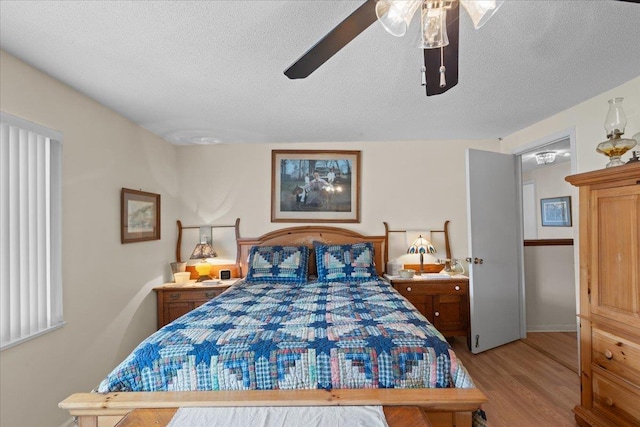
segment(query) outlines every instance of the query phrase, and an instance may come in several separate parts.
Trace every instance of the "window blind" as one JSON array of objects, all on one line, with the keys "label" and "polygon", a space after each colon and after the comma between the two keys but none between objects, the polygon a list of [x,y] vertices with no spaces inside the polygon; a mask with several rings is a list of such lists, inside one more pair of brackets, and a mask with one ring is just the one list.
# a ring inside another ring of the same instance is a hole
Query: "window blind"
[{"label": "window blind", "polygon": [[62,137],[60,133],[20,118],[0,112],[0,323],[0,350],[5,349],[63,325],[61,265],[61,163]]}]

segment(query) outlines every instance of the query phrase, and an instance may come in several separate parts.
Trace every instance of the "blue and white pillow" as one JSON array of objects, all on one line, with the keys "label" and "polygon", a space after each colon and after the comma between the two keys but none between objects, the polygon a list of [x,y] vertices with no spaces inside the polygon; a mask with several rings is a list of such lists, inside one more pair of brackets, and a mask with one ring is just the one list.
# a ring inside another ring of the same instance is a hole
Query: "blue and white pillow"
[{"label": "blue and white pillow", "polygon": [[376,270],[373,244],[369,242],[339,245],[326,245],[319,242],[314,242],[318,277],[318,281],[337,282],[353,282],[370,280],[378,277]]},{"label": "blue and white pillow", "polygon": [[248,272],[245,279],[247,282],[292,283],[297,283],[301,284],[307,282],[309,248],[305,246],[253,246],[250,252],[248,262]]}]

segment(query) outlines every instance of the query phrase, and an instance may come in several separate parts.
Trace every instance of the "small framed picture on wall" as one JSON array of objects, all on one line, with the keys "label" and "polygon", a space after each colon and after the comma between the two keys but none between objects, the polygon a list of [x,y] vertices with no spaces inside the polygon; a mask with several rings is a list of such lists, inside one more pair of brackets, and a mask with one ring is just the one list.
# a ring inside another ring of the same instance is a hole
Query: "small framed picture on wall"
[{"label": "small framed picture on wall", "polygon": [[161,239],[160,238],[160,195],[126,188],[122,188],[121,193],[121,244]]},{"label": "small framed picture on wall", "polygon": [[571,196],[563,196],[565,197],[547,198],[541,199],[541,218],[542,226],[565,227],[572,227],[571,210]]}]

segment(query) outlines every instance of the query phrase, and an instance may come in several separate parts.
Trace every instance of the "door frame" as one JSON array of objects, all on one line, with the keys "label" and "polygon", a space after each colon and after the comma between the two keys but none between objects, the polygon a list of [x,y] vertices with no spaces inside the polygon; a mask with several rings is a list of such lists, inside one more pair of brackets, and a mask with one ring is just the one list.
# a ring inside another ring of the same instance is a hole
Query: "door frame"
[{"label": "door frame", "polygon": [[[570,164],[571,174],[575,174],[577,169],[576,156],[576,131],[575,126],[553,133],[513,148],[511,149],[510,154],[516,155],[516,174],[518,182],[518,193],[520,210],[522,207],[522,164],[521,159],[522,155],[532,151],[568,138],[570,147]],[[526,311],[524,271],[524,251],[522,250],[520,254],[523,268],[521,270],[521,334],[523,338],[526,337]],[[578,211],[577,207],[573,211],[574,220],[573,224],[574,252],[574,265],[579,265],[579,237],[578,233],[579,227],[577,215]],[[574,281],[576,305],[577,310],[579,310],[579,269],[574,268]],[[577,200],[578,192],[577,188],[573,188],[572,197]],[[577,332],[579,335],[579,319],[576,315],[576,326]],[[520,211],[521,225],[523,226],[523,211]],[[523,239],[523,227],[520,228],[521,239]],[[578,338],[578,347],[580,347],[580,341]]]}]

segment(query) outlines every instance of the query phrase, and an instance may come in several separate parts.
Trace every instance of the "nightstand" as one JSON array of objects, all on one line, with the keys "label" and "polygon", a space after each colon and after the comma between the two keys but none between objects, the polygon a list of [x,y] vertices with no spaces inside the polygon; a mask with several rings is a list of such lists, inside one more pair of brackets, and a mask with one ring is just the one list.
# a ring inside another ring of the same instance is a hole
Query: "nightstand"
[{"label": "nightstand", "polygon": [[204,284],[196,282],[191,282],[184,284],[169,283],[153,288],[157,295],[157,321],[158,329],[222,293],[240,279],[234,278],[227,280],[223,280],[219,283],[215,284]]},{"label": "nightstand", "polygon": [[406,298],[446,337],[463,336],[467,337],[467,343],[470,347],[469,297],[469,281],[468,277],[461,275],[450,277],[438,274],[425,274],[408,279],[397,276],[384,275],[385,279]]}]

